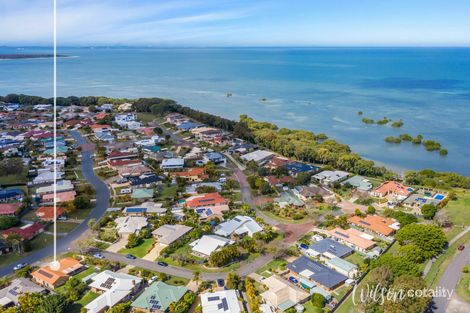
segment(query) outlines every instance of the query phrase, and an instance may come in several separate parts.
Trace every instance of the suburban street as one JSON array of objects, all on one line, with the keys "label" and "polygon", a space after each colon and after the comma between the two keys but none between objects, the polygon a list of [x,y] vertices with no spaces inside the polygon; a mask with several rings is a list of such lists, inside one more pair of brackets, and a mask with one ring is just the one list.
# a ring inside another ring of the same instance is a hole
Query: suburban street
[{"label": "suburban street", "polygon": [[[93,151],[89,148],[90,146],[86,139],[77,131],[71,131],[71,135],[82,148],[81,157],[82,155],[81,169],[84,176],[85,180],[92,184],[96,192],[96,201],[95,206],[87,217],[71,232],[65,236],[58,238],[57,243],[57,253],[66,252],[70,247],[71,243],[80,237],[88,229],[87,222],[92,218],[99,219],[105,212],[108,206],[109,200],[109,191],[104,182],[102,182],[100,178],[96,176],[93,170],[93,158],[92,160]],[[53,255],[53,245],[33,252],[12,264],[0,268],[0,276],[4,276],[13,272],[13,267],[19,263],[27,263],[32,264]]]},{"label": "suburban street", "polygon": [[[461,276],[461,270],[463,266],[470,264],[470,248],[468,247],[461,252],[457,252],[457,254],[454,258],[448,265],[441,278],[438,284],[438,288],[450,290],[455,290],[457,284]],[[450,300],[444,297],[434,298],[434,305],[433,312],[440,313],[445,313]]]}]

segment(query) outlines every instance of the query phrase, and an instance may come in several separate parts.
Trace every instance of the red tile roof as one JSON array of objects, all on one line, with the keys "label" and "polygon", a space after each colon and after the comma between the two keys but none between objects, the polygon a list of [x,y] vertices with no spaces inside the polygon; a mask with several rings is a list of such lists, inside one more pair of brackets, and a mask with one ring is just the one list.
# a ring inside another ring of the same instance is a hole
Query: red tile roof
[{"label": "red tile roof", "polygon": [[25,240],[29,240],[31,239],[44,230],[44,225],[37,223],[33,223],[28,226],[18,227],[13,227],[6,230],[2,232],[2,237],[6,238],[11,234],[17,234],[22,237],[21,238]]},{"label": "red tile roof", "polygon": [[387,181],[383,183],[375,190],[375,193],[383,197],[389,194],[395,194],[403,196],[408,196],[411,192],[412,191],[408,190],[410,187],[404,185],[398,182],[394,181]]},{"label": "red tile roof", "polygon": [[[35,213],[37,217],[44,221],[53,221],[54,219],[54,207],[52,206],[44,206],[38,208]],[[64,209],[60,207],[57,207],[57,217],[61,216],[64,212]]]},{"label": "red tile roof", "polygon": [[0,215],[16,215],[22,205],[22,203],[0,203]]},{"label": "red tile roof", "polygon": [[204,168],[190,168],[186,171],[176,172],[170,172],[170,176],[173,177],[191,177],[196,176],[200,178],[200,179],[204,179],[208,178],[208,176],[205,172]]},{"label": "red tile roof", "polygon": [[141,161],[137,159],[130,159],[121,160],[123,159],[118,159],[116,160],[109,160],[108,163],[110,166],[115,167],[119,167],[133,165],[141,164]]},{"label": "red tile roof", "polygon": [[296,182],[295,178],[294,178],[290,176],[286,176],[279,178],[275,177],[277,176],[266,176],[265,178],[272,186],[280,184],[286,184],[290,183],[294,184]]},{"label": "red tile roof", "polygon": [[191,197],[187,199],[186,200],[186,206],[192,208],[202,207],[207,206],[221,205],[226,204],[229,202],[218,193],[207,193],[209,194],[200,195]]}]

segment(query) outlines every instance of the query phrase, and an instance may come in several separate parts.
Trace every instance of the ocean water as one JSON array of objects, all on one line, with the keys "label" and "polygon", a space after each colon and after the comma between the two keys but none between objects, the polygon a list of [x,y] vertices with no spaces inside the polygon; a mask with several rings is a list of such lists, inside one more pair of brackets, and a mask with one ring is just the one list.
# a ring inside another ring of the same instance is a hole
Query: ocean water
[{"label": "ocean water", "polygon": [[[330,137],[348,144],[356,153],[397,170],[432,168],[441,171],[454,171],[470,176],[470,48],[203,48],[144,48],[63,48],[58,52],[74,57],[58,59],[58,94],[63,96],[74,95],[101,95],[115,97],[165,97],[175,99],[181,104],[226,117],[237,119],[240,114],[248,114],[256,119],[274,122],[280,126],[326,133]],[[19,93],[52,96],[52,59],[31,59],[27,60],[0,60],[0,94]],[[385,143],[384,138],[402,133],[421,134],[426,138],[439,141],[450,153],[443,158],[438,152],[428,152],[422,147],[404,143],[397,145]],[[405,125],[398,130],[389,126],[367,125],[362,123],[357,111],[363,111],[365,116],[376,120],[386,116],[393,120],[403,119]],[[20,50],[0,47],[0,53],[51,52],[42,48]]]}]

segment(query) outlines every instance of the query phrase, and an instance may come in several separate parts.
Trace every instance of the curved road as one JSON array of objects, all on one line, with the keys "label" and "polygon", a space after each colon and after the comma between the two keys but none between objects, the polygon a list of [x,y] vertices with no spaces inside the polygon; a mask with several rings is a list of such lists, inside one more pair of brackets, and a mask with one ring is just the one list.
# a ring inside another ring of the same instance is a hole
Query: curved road
[{"label": "curved road", "polygon": [[[110,194],[108,189],[103,181],[94,174],[93,167],[93,163],[92,156],[93,152],[88,149],[82,149],[81,155],[82,155],[81,169],[84,176],[85,180],[92,184],[96,192],[96,202],[95,206],[90,213],[79,226],[65,236],[58,238],[57,243],[57,253],[65,252],[68,250],[72,242],[79,238],[88,228],[87,223],[91,218],[99,219],[105,212],[108,206]],[[13,272],[14,265],[18,263],[27,263],[31,264],[53,255],[53,244],[40,250],[35,251],[14,263],[0,268],[0,276],[4,276]],[[72,136],[80,146],[88,145],[87,140],[77,131],[71,131]]]},{"label": "curved road", "polygon": [[[464,266],[470,264],[470,248],[468,247],[460,252],[456,252],[457,254],[451,261],[448,265],[443,274],[437,286],[439,288],[454,291],[455,295],[455,289],[457,284],[458,283],[462,273],[461,271]],[[445,297],[439,297],[433,299],[433,305],[432,310],[436,313],[445,313],[450,300]]]}]

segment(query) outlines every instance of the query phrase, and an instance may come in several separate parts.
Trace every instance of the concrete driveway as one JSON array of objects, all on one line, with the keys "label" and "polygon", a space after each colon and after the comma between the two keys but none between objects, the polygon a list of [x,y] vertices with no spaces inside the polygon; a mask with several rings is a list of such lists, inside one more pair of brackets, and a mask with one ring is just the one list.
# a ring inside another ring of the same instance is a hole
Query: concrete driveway
[{"label": "concrete driveway", "polygon": [[128,234],[124,234],[126,235],[122,235],[122,236],[118,241],[107,248],[106,250],[110,252],[117,252],[125,247],[128,242]]},{"label": "concrete driveway", "polygon": [[167,245],[160,243],[156,243],[153,248],[149,251],[150,252],[141,259],[152,261],[154,261],[159,257],[160,253]]}]

